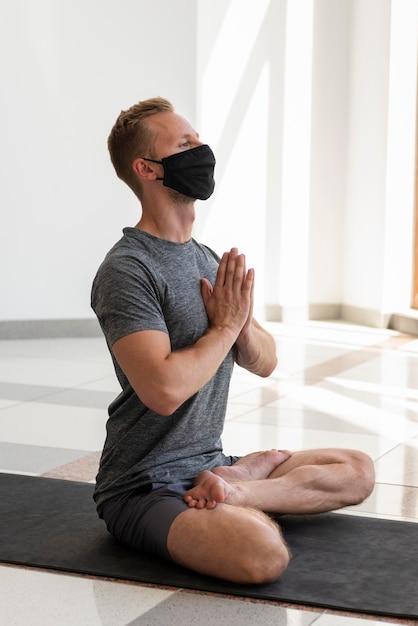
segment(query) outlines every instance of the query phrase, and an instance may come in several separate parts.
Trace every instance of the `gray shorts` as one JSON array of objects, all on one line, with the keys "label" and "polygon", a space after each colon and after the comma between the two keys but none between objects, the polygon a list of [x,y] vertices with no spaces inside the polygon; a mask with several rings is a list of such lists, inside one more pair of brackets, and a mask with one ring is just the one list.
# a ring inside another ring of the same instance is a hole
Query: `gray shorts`
[{"label": "gray shorts", "polygon": [[[156,484],[145,493],[141,489],[106,500],[101,506],[100,515],[104,520],[108,530],[117,542],[133,549],[159,555],[166,559],[171,560],[167,547],[167,539],[169,530],[174,520],[180,513],[189,508],[183,497],[186,491],[193,487],[193,481],[185,481],[166,485]],[[227,457],[226,465],[233,465],[240,457]]]}]

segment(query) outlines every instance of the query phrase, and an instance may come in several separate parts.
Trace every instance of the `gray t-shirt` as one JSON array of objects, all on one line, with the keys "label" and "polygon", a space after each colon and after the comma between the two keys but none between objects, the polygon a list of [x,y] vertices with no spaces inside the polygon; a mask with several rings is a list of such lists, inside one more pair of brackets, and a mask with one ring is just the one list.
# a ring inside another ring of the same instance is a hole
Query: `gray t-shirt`
[{"label": "gray t-shirt", "polygon": [[[221,441],[229,387],[233,366],[233,354],[232,349],[211,380],[170,416],[162,416],[148,409],[136,394],[111,352],[117,376],[123,391],[110,405],[106,439],[98,472],[94,497],[98,506],[110,497],[155,483],[170,483],[192,479],[201,471],[225,463]],[[204,277],[214,284],[219,259],[211,250],[192,239],[183,244],[162,240],[135,228],[124,228],[122,237],[109,252],[98,271],[92,286],[92,307],[98,318],[110,350],[115,341],[131,333],[143,330],[157,330],[168,333],[173,351],[192,345],[207,331],[208,321],[201,294],[200,279]]]}]

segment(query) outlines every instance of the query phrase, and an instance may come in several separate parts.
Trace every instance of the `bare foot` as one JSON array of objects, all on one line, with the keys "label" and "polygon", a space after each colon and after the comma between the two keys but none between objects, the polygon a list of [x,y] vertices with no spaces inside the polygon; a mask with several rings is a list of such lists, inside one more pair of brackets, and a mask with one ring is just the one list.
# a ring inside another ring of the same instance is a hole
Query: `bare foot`
[{"label": "bare foot", "polygon": [[271,450],[267,451],[255,452],[245,456],[231,466],[217,466],[212,470],[213,474],[221,477],[228,482],[233,482],[253,480],[267,479],[274,470],[291,456],[291,452],[286,450]]},{"label": "bare foot", "polygon": [[271,450],[252,453],[243,457],[232,466],[217,466],[211,471],[205,470],[200,473],[195,480],[194,487],[186,492],[184,499],[190,507],[200,509],[206,508],[211,509],[215,508],[217,503],[239,504],[239,488],[237,491],[237,483],[246,481],[267,479],[274,470],[291,456],[291,452],[284,450]]},{"label": "bare foot", "polygon": [[205,508],[211,509],[215,508],[217,503],[222,503],[227,499],[228,495],[232,495],[233,489],[224,479],[208,470],[203,470],[198,476],[195,481],[195,485],[192,489],[188,490],[184,496],[185,502],[192,508],[202,509]]}]

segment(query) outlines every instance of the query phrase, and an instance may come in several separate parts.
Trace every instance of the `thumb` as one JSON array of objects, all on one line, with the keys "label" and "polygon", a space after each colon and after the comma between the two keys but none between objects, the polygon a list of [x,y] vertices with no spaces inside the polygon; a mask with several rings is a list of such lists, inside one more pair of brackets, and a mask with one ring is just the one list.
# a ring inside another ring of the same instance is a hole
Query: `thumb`
[{"label": "thumb", "polygon": [[201,292],[203,301],[206,307],[206,305],[212,293],[213,289],[211,283],[206,278],[202,278],[200,282],[201,286]]}]

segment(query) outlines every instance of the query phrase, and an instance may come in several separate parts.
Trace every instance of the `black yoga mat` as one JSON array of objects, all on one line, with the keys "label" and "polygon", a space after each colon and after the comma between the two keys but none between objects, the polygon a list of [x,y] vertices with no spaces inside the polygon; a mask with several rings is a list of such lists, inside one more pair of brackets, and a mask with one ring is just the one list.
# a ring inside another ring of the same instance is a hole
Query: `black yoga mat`
[{"label": "black yoga mat", "polygon": [[0,561],[22,565],[213,592],[267,600],[413,619],[418,617],[418,524],[333,513],[311,516],[284,516],[279,520],[293,556],[290,565],[281,578],[270,584],[251,586],[240,585],[200,575],[161,559],[129,550],[116,544],[108,534],[103,523],[97,517],[92,499],[93,486],[89,484],[0,473]]}]

